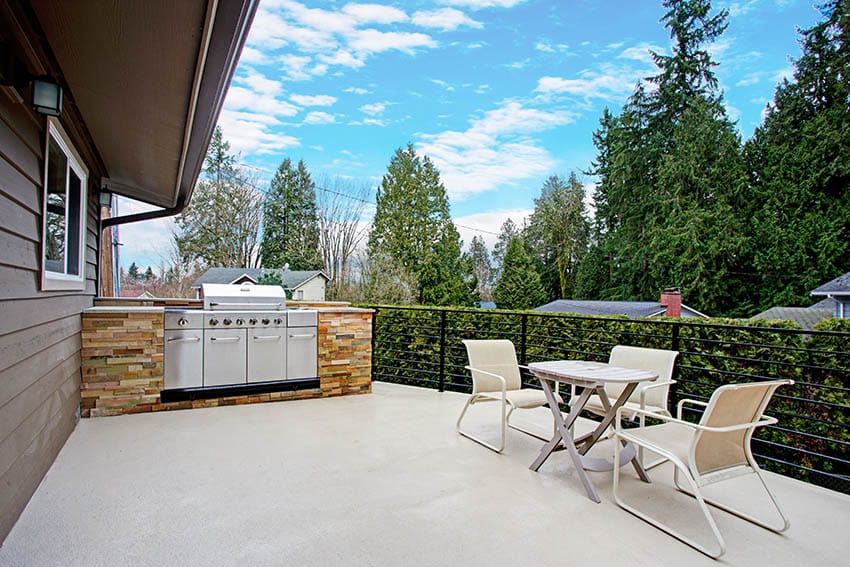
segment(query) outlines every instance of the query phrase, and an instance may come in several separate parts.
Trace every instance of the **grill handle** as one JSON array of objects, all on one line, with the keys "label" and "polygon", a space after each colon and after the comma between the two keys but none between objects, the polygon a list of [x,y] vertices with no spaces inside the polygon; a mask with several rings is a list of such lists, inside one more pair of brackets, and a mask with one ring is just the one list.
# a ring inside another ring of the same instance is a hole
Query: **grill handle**
[{"label": "grill handle", "polygon": [[260,303],[238,302],[211,302],[208,304],[212,307],[229,307],[238,309],[257,308],[269,308],[275,310],[281,310],[283,305],[281,302],[273,303]]},{"label": "grill handle", "polygon": [[175,342],[198,342],[201,340],[200,337],[189,337],[177,338],[173,337],[166,340],[170,343]]},{"label": "grill handle", "polygon": [[221,342],[238,342],[240,339],[240,337],[210,337],[211,342],[212,341]]},{"label": "grill handle", "polygon": [[293,334],[289,335],[290,340],[291,339],[306,339],[313,338],[315,337],[315,333],[312,333],[308,334]]},{"label": "grill handle", "polygon": [[255,336],[252,338],[256,341],[277,341],[281,339],[282,337],[278,335],[275,335],[271,336]]}]

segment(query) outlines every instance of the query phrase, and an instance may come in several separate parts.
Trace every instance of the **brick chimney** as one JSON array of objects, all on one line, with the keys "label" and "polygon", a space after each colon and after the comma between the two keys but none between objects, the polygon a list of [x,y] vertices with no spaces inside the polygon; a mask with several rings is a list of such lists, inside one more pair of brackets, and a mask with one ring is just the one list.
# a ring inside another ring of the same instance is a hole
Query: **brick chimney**
[{"label": "brick chimney", "polygon": [[669,288],[665,288],[661,295],[660,301],[660,305],[666,308],[665,316],[670,317],[677,318],[681,317],[681,309],[682,303],[681,294],[678,288],[673,287]]}]

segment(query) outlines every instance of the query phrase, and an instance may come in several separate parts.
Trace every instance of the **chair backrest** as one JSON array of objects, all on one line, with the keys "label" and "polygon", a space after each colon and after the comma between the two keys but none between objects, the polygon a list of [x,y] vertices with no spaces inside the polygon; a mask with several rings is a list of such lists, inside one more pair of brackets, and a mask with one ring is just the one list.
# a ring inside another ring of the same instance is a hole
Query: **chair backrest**
[{"label": "chair backrest", "polygon": [[[703,426],[720,427],[759,422],[771,398],[778,387],[792,382],[788,380],[762,382],[724,385],[715,390],[711,397],[700,422]],[[702,475],[749,463],[747,454],[751,437],[756,425],[752,427],[729,432],[711,432],[697,430],[691,445],[692,455],[691,464],[695,473]]]},{"label": "chair backrest", "polygon": [[[609,363],[617,366],[642,369],[656,373],[658,377],[655,381],[640,383],[630,396],[629,401],[637,403],[640,401],[640,393],[642,388],[657,381],[665,382],[672,380],[675,362],[679,352],[675,351],[628,346],[622,345],[616,345],[612,350],[609,357]],[[645,400],[648,405],[666,408],[669,390],[669,386],[648,389]],[[620,395],[625,385],[613,384],[608,383],[606,387],[606,392],[610,398],[615,399]]]},{"label": "chair backrest", "polygon": [[502,339],[494,340],[462,340],[466,347],[470,366],[473,380],[473,393],[501,391],[502,387],[499,380],[491,376],[475,371],[481,370],[502,376],[505,380],[507,391],[521,389],[521,378],[514,346],[511,341]]}]

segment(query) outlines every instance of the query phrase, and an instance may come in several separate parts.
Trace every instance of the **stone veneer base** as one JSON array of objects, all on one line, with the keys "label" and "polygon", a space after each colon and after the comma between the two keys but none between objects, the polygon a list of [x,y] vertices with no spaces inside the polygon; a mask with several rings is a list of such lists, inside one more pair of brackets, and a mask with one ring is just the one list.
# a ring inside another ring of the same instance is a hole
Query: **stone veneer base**
[{"label": "stone veneer base", "polygon": [[372,311],[347,308],[319,310],[318,371],[321,388],[176,402],[162,403],[159,392],[163,389],[164,332],[162,308],[128,308],[117,306],[113,308],[99,307],[88,310],[82,314],[82,354],[81,415],[85,418],[147,412],[222,406],[367,393],[371,392],[371,351]]}]

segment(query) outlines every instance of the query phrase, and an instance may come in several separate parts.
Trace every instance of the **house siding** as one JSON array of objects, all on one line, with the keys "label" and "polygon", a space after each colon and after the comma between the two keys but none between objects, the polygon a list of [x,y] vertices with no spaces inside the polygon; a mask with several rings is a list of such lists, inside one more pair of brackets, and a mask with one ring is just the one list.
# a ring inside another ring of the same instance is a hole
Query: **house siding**
[{"label": "house siding", "polygon": [[[319,275],[306,282],[297,288],[293,294],[293,299],[297,299],[307,301],[325,301],[325,278]],[[297,297],[297,291],[303,291],[303,297]]]},{"label": "house siding", "polygon": [[[85,246],[85,289],[81,291],[40,292],[43,157],[45,118],[31,110],[27,104],[15,102],[5,91],[0,90],[0,291],[0,452],[0,543],[4,540],[78,421],[80,397],[80,351],[81,311],[92,305],[96,287],[98,255],[96,176],[90,164],[84,164],[90,169]],[[0,16],[7,15],[8,4],[0,0]],[[0,17],[1,32],[13,24]]]}]

